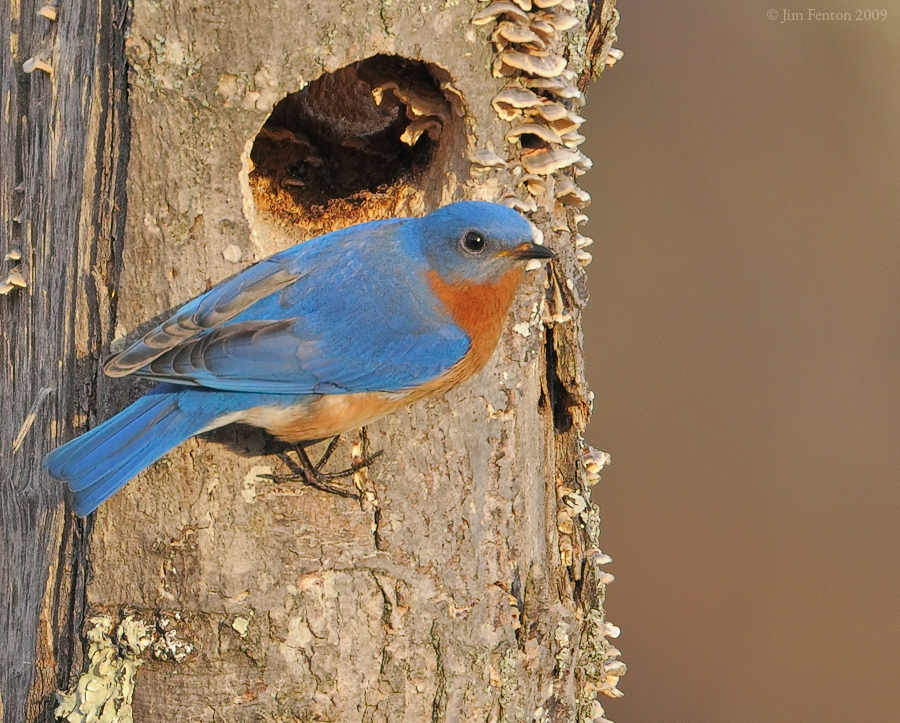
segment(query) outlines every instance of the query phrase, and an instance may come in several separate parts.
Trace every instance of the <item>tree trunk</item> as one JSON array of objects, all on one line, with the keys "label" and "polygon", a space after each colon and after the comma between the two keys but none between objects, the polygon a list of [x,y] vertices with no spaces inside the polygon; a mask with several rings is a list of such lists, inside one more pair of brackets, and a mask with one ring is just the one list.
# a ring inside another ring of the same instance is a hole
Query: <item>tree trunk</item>
[{"label": "tree trunk", "polygon": [[[0,699],[5,721],[51,720],[55,710],[70,721],[100,720],[526,721],[601,721],[598,691],[613,695],[622,671],[601,609],[608,576],[597,544],[599,517],[588,496],[601,461],[581,441],[590,406],[582,368],[579,306],[586,297],[582,265],[591,259],[577,230],[585,197],[575,183],[590,162],[576,151],[580,91],[607,60],[617,18],[612,1],[590,6],[566,0],[546,15],[523,0],[494,19],[484,3],[384,1],[246,3],[234,0],[198,5],[174,0],[122,2],[73,3],[53,12],[21,0],[2,19],[10,50],[3,50],[0,194],[4,252],[20,248],[26,287],[14,286],[0,300],[4,368],[2,437],[3,659],[0,663]],[[39,468],[43,453],[123,408],[147,387],[135,381],[103,378],[99,362],[173,309],[254,261],[325,231],[374,218],[420,214],[463,197],[503,201],[526,212],[561,258],[550,273],[529,273],[497,350],[485,371],[447,396],[414,404],[340,444],[334,465],[346,466],[368,450],[385,450],[367,472],[354,475],[361,501],[259,476],[286,471],[279,446],[258,431],[235,427],[192,439],[135,479],[85,523],[63,505],[64,494]],[[536,87],[544,131],[508,141],[504,135],[527,118],[497,93],[544,77],[551,87]],[[507,20],[531,30],[535,39],[513,46],[497,24]],[[579,22],[565,29],[566,6]]]}]

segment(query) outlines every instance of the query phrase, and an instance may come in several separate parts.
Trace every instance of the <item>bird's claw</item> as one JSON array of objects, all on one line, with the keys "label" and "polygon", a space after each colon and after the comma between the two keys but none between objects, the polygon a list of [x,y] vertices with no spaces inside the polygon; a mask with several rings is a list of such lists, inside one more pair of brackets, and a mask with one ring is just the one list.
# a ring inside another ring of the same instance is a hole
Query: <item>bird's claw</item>
[{"label": "bird's claw", "polygon": [[336,435],[331,441],[317,463],[313,464],[303,445],[298,443],[292,446],[299,463],[283,452],[278,455],[290,469],[292,473],[283,475],[267,474],[258,475],[262,478],[269,479],[278,483],[298,480],[311,487],[344,497],[360,498],[360,490],[355,486],[332,484],[332,480],[349,477],[366,468],[376,459],[384,453],[382,449],[355,462],[347,469],[337,472],[326,473],[321,470],[333,454],[340,440],[340,435]]}]

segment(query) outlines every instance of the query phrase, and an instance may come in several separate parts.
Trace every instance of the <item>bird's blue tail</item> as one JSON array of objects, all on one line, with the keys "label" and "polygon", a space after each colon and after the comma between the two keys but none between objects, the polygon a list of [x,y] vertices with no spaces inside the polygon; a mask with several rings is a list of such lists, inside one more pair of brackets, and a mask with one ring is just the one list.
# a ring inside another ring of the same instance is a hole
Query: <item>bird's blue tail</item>
[{"label": "bird's blue tail", "polygon": [[140,472],[183,441],[209,427],[222,412],[215,404],[204,404],[204,393],[168,384],[162,384],[118,414],[97,427],[53,451],[45,458],[44,465],[52,476],[66,481],[75,494],[75,512],[86,516]]}]

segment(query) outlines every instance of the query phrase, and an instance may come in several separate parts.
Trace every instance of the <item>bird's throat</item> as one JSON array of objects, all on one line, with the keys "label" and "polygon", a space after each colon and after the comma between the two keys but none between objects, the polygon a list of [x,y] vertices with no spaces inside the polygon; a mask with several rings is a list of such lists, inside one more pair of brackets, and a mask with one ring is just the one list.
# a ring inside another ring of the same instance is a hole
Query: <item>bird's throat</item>
[{"label": "bird's throat", "polygon": [[498,282],[492,284],[458,283],[449,284],[443,281],[435,271],[428,271],[430,287],[443,304],[456,323],[469,336],[471,347],[466,357],[466,378],[481,369],[488,361],[496,345],[523,274],[522,267],[515,267],[503,275]]}]

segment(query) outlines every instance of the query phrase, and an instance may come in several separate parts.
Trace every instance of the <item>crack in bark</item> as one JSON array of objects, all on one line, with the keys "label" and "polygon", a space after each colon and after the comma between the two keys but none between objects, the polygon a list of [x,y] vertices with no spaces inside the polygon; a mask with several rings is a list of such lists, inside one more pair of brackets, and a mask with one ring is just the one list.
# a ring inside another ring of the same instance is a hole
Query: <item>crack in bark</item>
[{"label": "crack in bark", "polygon": [[570,409],[578,403],[558,375],[558,358],[554,340],[555,336],[553,327],[549,327],[546,331],[545,351],[546,358],[547,389],[549,396],[549,404],[552,414],[554,428],[557,434],[566,434],[572,429],[573,419]]},{"label": "crack in bark", "polygon": [[432,715],[431,719],[432,723],[442,723],[445,719],[446,715],[447,697],[447,686],[446,673],[444,668],[441,644],[437,628],[437,622],[432,624],[430,636],[430,641],[435,653],[436,662],[435,677],[435,692],[432,704]]},{"label": "crack in bark", "polygon": [[373,536],[375,549],[380,552],[386,552],[388,549],[387,545],[381,534],[381,524],[382,512],[380,507],[376,507],[373,513],[373,519],[374,523]]},{"label": "crack in bark", "polygon": [[374,571],[370,571],[371,574],[382,595],[383,600],[383,604],[381,621],[386,630],[393,629],[392,620],[395,600],[388,590],[386,584],[382,582],[380,575]]},{"label": "crack in bark", "polygon": [[519,627],[516,631],[516,638],[519,649],[525,653],[526,631],[525,602],[525,587],[521,579],[519,566],[517,563],[513,572],[513,577],[510,589],[510,594],[516,599],[516,603],[519,613]]},{"label": "crack in bark", "polygon": [[[57,560],[57,573],[53,588],[56,592],[51,609],[53,648],[56,653],[55,683],[58,690],[67,690],[75,679],[74,673],[84,654],[82,633],[87,607],[87,583],[90,577],[90,564],[88,556],[88,544],[93,520],[82,518],[66,513]],[[57,702],[55,695],[47,695],[42,702],[43,707],[37,719],[49,723],[56,720],[54,712]]]}]

